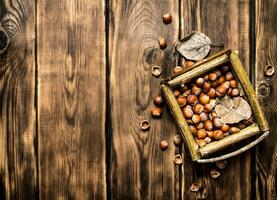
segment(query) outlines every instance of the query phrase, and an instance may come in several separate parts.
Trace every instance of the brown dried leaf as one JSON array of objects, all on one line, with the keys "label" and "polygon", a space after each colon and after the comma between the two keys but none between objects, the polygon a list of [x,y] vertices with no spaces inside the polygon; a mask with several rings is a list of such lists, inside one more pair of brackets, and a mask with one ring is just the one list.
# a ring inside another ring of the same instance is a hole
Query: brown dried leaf
[{"label": "brown dried leaf", "polygon": [[179,44],[177,46],[177,51],[188,60],[193,60],[197,61],[202,59],[207,56],[211,48],[211,42],[210,38],[203,33],[194,31],[188,36],[181,40]]},{"label": "brown dried leaf", "polygon": [[232,99],[226,97],[217,101],[217,104],[215,108],[215,112],[216,112],[218,116],[220,121],[223,123],[232,124],[240,122],[240,121],[249,119],[251,117],[252,111],[250,106],[247,101],[246,101],[241,97],[236,97]]}]

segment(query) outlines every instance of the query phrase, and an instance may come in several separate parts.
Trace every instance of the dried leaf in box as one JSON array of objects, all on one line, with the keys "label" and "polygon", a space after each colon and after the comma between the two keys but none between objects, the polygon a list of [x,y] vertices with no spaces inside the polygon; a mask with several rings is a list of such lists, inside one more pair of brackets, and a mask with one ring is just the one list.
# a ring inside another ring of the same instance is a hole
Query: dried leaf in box
[{"label": "dried leaf in box", "polygon": [[188,36],[181,40],[179,44],[177,46],[177,51],[188,60],[192,60],[197,61],[202,59],[206,57],[208,54],[211,48],[211,42],[210,38],[203,33],[194,31]]},{"label": "dried leaf in box", "polygon": [[252,111],[250,106],[246,100],[245,100],[241,97],[236,97],[232,99],[228,98],[229,97],[224,97],[224,98],[217,100],[217,104],[215,108],[215,112],[216,112],[218,116],[220,121],[223,123],[232,124],[240,122],[240,121],[249,119],[251,117]]}]

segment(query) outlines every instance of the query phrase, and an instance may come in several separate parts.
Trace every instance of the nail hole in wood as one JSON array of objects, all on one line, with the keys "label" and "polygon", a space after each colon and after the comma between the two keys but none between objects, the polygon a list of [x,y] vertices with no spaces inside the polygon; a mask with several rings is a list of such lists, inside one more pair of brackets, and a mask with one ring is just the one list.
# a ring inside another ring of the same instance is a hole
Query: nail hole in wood
[{"label": "nail hole in wood", "polygon": [[266,65],[264,69],[264,72],[265,76],[272,76],[273,75],[275,71],[274,66],[273,66],[269,64],[270,65]]},{"label": "nail hole in wood", "polygon": [[6,49],[9,43],[9,38],[6,32],[3,28],[0,27],[0,54],[2,54]]}]

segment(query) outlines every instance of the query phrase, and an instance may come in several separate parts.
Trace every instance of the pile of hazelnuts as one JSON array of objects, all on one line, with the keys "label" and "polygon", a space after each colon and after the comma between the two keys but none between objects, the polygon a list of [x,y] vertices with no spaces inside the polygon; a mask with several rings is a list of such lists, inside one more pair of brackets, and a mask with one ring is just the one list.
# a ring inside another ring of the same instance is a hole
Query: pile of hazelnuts
[{"label": "pile of hazelnuts", "polygon": [[197,144],[201,147],[205,146],[205,145],[214,141],[223,139],[224,137],[238,132],[242,129],[251,124],[252,122],[251,120],[243,121],[239,123],[235,124],[225,124],[220,121],[218,116],[214,109],[216,105],[216,98],[221,98],[226,95],[231,98],[236,97],[241,95],[238,87],[238,83],[235,79],[230,67],[226,65],[221,67],[206,74],[202,76],[198,77],[187,84],[183,84],[175,90],[173,92],[176,98],[178,103],[182,110],[185,118],[190,127],[192,133],[196,140]]}]

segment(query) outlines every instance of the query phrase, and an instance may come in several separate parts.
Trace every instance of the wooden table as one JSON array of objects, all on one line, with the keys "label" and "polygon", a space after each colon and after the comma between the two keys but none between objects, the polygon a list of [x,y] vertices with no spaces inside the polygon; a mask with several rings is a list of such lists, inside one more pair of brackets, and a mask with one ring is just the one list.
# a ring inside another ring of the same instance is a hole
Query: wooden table
[{"label": "wooden table", "polygon": [[[171,199],[276,199],[276,180],[277,88],[277,78],[275,74],[271,75],[277,63],[277,0],[209,0],[204,1],[176,0],[105,0],[0,0],[0,7],[0,152],[0,199]],[[240,57],[261,100],[271,127],[271,135],[261,144],[246,153],[228,160],[227,168],[221,171],[221,176],[215,180],[208,175],[215,164],[197,164],[191,161],[186,150],[174,146],[171,139],[178,132],[167,108],[160,120],[153,120],[148,112],[153,105],[152,96],[159,94],[159,81],[170,75],[177,61],[173,56],[173,43],[193,30],[197,30],[205,33],[215,42],[224,42],[225,46],[238,50]],[[183,151],[184,161],[183,166],[175,166],[172,160],[173,156]],[[164,71],[159,79],[152,76],[151,70],[152,65],[160,65]],[[140,130],[140,122],[145,119],[151,120],[151,130],[144,132]],[[157,40],[160,36],[168,39],[168,47],[164,50],[160,50]],[[165,13],[171,13],[174,21],[168,25],[163,24],[161,16]],[[160,139],[167,139],[170,147],[164,152],[159,149]],[[200,192],[194,193],[189,190],[192,183],[201,184]]]}]

